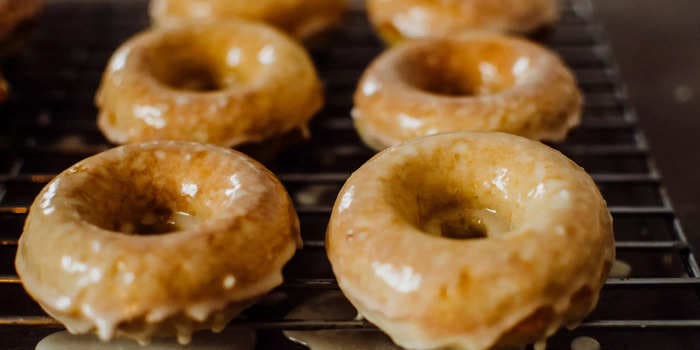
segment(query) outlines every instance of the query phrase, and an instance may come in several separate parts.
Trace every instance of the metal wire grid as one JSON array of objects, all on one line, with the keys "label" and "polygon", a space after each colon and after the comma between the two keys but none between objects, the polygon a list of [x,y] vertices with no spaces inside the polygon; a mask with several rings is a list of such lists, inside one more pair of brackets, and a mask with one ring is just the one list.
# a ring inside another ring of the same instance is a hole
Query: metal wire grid
[{"label": "metal wire grid", "polygon": [[[601,26],[594,21],[588,0],[564,1],[563,21],[551,30],[533,37],[560,53],[575,72],[587,99],[583,125],[572,133],[566,143],[554,146],[588,169],[608,201],[615,222],[618,257],[633,267],[630,278],[608,280],[595,313],[575,332],[561,332],[550,343],[555,348],[566,348],[566,340],[578,334],[595,335],[606,346],[646,349],[670,348],[689,349],[700,344],[696,331],[700,328],[700,271],[649,154],[647,144],[627,99]],[[93,96],[103,69],[111,53],[126,38],[149,24],[145,14],[145,1],[94,1],[52,1],[21,56],[3,61],[3,67],[15,90],[12,99],[0,108],[3,125],[0,129],[0,294],[0,341],[12,339],[16,348],[31,348],[42,336],[58,328],[23,291],[14,270],[13,261],[22,224],[34,196],[57,173],[81,159],[110,147],[96,129]],[[296,203],[302,223],[305,246],[285,269],[286,281],[280,289],[287,297],[279,306],[256,306],[233,324],[249,326],[270,334],[258,347],[298,347],[282,339],[280,330],[358,329],[375,330],[365,321],[284,320],[286,311],[317,292],[338,289],[323,251],[325,227],[335,195],[348,175],[371,156],[373,152],[362,145],[352,127],[349,113],[356,81],[368,62],[383,49],[373,35],[362,11],[352,11],[328,48],[316,50],[314,57],[327,89],[327,105],[311,126],[313,137],[309,143],[294,146],[264,163],[280,176]]]}]

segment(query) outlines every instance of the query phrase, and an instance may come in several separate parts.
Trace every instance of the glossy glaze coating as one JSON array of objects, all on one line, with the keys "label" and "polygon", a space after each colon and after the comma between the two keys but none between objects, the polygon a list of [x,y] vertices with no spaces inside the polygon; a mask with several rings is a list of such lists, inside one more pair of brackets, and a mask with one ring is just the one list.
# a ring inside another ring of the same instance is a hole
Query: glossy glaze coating
[{"label": "glossy glaze coating", "polygon": [[309,56],[299,44],[271,27],[241,20],[224,22],[189,23],[150,30],[131,38],[115,52],[105,72],[96,100],[100,110],[98,122],[100,128],[109,140],[115,143],[127,143],[156,140],[186,140],[226,146],[258,141],[285,133],[297,128],[305,128],[309,120],[323,104],[321,85]]},{"label": "glossy glaze coating", "polygon": [[[597,186],[586,172],[560,153],[540,143],[509,134],[461,132],[420,138],[386,150],[365,164],[350,177],[339,194],[329,223],[326,245],[329,258],[341,289],[362,315],[390,335],[397,344],[410,349],[432,349],[444,347],[479,350],[544,340],[562,326],[576,326],[594,307],[615,255],[611,219]],[[467,232],[479,226],[486,238],[458,240],[444,237],[446,233]]]},{"label": "glossy glaze coating", "polygon": [[153,21],[160,25],[173,23],[185,20],[202,19],[228,20],[234,18],[241,18],[264,21],[280,28],[294,37],[304,40],[312,37],[324,31],[330,27],[338,24],[347,6],[347,0],[259,0],[255,1],[245,0],[151,0],[150,13]]},{"label": "glossy glaze coating", "polygon": [[367,8],[370,19],[380,36],[389,44],[394,44],[405,39],[428,38],[442,38],[474,31],[491,31],[517,33],[528,33],[557,21],[559,17],[557,0],[367,0]]},{"label": "glossy glaze coating", "polygon": [[378,150],[415,137],[445,132],[464,131],[501,131],[539,140],[562,141],[571,128],[579,124],[582,106],[582,97],[574,76],[557,55],[543,47],[525,40],[498,34],[480,33],[445,39],[429,39],[407,42],[392,48],[377,58],[363,74],[354,96],[355,106],[353,113],[354,123],[364,141],[370,146]]},{"label": "glossy glaze coating", "polygon": [[[279,181],[261,165],[243,154],[215,146],[178,142],[155,142],[119,147],[86,159],[69,168],[49,183],[40,193],[31,208],[20,241],[15,265],[25,289],[47,312],[65,325],[73,333],[96,332],[103,341],[120,335],[146,342],[153,336],[177,336],[180,342],[187,343],[193,330],[209,328],[219,331],[232,318],[262,295],[282,283],[281,269],[301,244],[297,217],[289,198]],[[159,223],[165,215],[176,219],[165,233],[148,235],[138,226]]]},{"label": "glossy glaze coating", "polygon": [[43,1],[41,0],[0,0],[0,41],[3,41],[9,37],[21,23],[35,17],[42,7]]}]

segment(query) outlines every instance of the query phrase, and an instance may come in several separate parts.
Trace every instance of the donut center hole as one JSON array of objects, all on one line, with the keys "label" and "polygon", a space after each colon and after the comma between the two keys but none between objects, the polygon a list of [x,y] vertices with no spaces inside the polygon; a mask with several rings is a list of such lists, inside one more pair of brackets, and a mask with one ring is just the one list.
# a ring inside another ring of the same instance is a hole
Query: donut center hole
[{"label": "donut center hole", "polygon": [[471,209],[456,206],[447,208],[440,208],[436,210],[430,210],[423,213],[419,213],[420,217],[418,224],[419,228],[425,233],[451,239],[480,239],[499,234],[508,231],[508,226],[505,221],[501,219],[495,211],[491,209]]},{"label": "donut center hole", "polygon": [[179,74],[172,74],[166,82],[167,85],[180,90],[199,91],[214,91],[219,90],[225,87],[217,80],[215,72],[203,65],[192,64],[188,66],[183,65],[178,71]]},{"label": "donut center hole", "polygon": [[162,83],[172,88],[177,90],[201,92],[215,91],[225,89],[229,84],[218,77],[222,75],[217,71],[213,65],[204,62],[200,59],[189,57],[179,57],[179,58],[164,59],[162,67],[154,70],[155,76]]},{"label": "donut center hole", "polygon": [[461,219],[449,221],[451,220],[442,222],[440,226],[440,235],[447,238],[460,239],[468,239],[485,238],[488,236],[486,228],[482,222],[475,220],[460,218]]},{"label": "donut center hole", "polygon": [[226,64],[226,56],[223,52],[226,45],[221,44],[221,48],[209,42],[217,41],[208,37],[199,37],[188,34],[188,35],[168,37],[153,45],[145,53],[145,64],[149,73],[160,83],[174,90],[194,92],[209,92],[223,90],[235,85],[240,85],[246,81],[246,77],[242,74],[243,70],[237,69]]},{"label": "donut center hole", "polygon": [[456,97],[489,95],[498,93],[508,89],[514,85],[520,77],[527,73],[530,62],[528,57],[518,55],[515,50],[500,43],[475,41],[468,43],[447,43],[438,47],[424,48],[408,55],[399,64],[400,73],[408,83],[419,89],[432,94]]},{"label": "donut center hole", "polygon": [[[131,181],[127,183],[120,183],[111,176],[107,176],[91,183],[93,187],[89,193],[80,193],[82,200],[77,209],[83,219],[88,222],[105,230],[130,235],[158,235],[191,230],[196,228],[210,216],[205,212],[201,212],[197,205],[186,197],[170,191],[168,187],[156,186],[148,181]],[[115,175],[120,176],[134,176],[133,174],[125,173],[116,170]]]},{"label": "donut center hole", "polygon": [[471,81],[459,75],[460,72],[452,72],[442,69],[433,69],[433,67],[426,67],[426,72],[421,74],[426,78],[416,85],[421,89],[434,94],[459,97],[460,96],[472,96],[480,94],[480,89]]},{"label": "donut center hole", "polygon": [[165,234],[189,229],[197,225],[198,221],[196,217],[188,213],[180,211],[174,211],[164,208],[157,208],[155,209],[147,210],[140,215],[135,217],[130,220],[123,220],[117,223],[113,230],[119,232],[127,234],[148,235],[152,235]]}]

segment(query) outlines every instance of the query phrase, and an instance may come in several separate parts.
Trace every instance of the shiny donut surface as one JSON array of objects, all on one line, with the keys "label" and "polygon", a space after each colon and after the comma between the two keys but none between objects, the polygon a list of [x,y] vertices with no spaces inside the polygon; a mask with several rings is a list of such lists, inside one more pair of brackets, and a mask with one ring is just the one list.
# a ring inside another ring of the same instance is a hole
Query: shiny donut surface
[{"label": "shiny donut surface", "polygon": [[513,33],[530,33],[542,27],[552,24],[558,20],[559,14],[557,0],[367,0],[367,8],[370,19],[378,33],[387,43],[394,44],[402,40],[431,37],[436,38],[447,37],[473,31],[491,31]]},{"label": "shiny donut surface", "polygon": [[576,326],[594,308],[615,256],[611,217],[596,185],[586,172],[560,153],[538,142],[503,133],[460,132],[419,138],[388,149],[373,158],[352,175],[339,194],[329,223],[326,241],[327,253],[340,287],[359,312],[389,335],[400,346],[410,349],[449,348],[479,350],[521,345],[546,339],[562,326]]},{"label": "shiny donut surface", "polygon": [[290,259],[301,242],[297,217],[287,193],[278,180],[264,167],[241,153],[209,145],[179,142],[155,142],[123,146],[107,151],[77,163],[52,180],[40,193],[31,207],[18,248],[16,268],[26,290],[46,312],[61,322],[73,333],[96,332],[103,341],[122,335],[147,343],[153,336],[177,336],[180,342],[187,343],[193,330],[209,328],[220,331],[232,317],[282,282],[281,267]]},{"label": "shiny donut surface", "polygon": [[467,131],[501,131],[539,140],[562,141],[570,129],[579,124],[583,99],[574,76],[557,55],[545,48],[525,40],[498,34],[481,33],[464,35],[448,39],[429,39],[407,42],[392,48],[378,57],[364,73],[355,93],[353,115],[355,126],[365,142],[377,150],[416,137],[444,132]]},{"label": "shiny donut surface", "polygon": [[159,140],[183,140],[230,146],[267,139],[297,129],[305,129],[309,120],[320,108],[323,102],[322,89],[311,59],[304,49],[292,39],[268,26],[241,20],[223,22],[190,23],[154,29],[137,35],[126,42],[115,52],[104,74],[96,99],[100,112],[97,124],[108,139],[117,144]]},{"label": "shiny donut surface", "polygon": [[152,0],[150,7],[151,16],[158,25],[166,25],[185,20],[229,20],[235,18],[242,18],[267,22],[287,32],[294,37],[304,40],[322,32],[339,23],[347,6],[346,0],[259,0],[255,1],[243,0]]}]

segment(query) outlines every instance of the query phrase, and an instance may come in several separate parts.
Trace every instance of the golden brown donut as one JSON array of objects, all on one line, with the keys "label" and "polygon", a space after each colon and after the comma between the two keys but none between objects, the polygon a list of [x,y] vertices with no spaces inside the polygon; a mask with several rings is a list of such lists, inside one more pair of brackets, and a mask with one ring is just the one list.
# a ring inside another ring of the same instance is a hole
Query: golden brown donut
[{"label": "golden brown donut", "polygon": [[398,345],[410,349],[430,349],[445,348],[481,350],[543,341],[563,325],[576,326],[594,307],[615,255],[611,220],[606,204],[591,177],[581,168],[558,152],[538,142],[503,133],[460,132],[419,138],[385,150],[357,170],[344,185],[334,206],[326,238],[327,253],[341,289],[362,315],[387,333]]},{"label": "golden brown donut", "polygon": [[564,139],[571,128],[579,124],[582,106],[582,97],[574,76],[557,55],[538,45],[525,40],[498,34],[480,33],[445,39],[429,39],[407,42],[392,48],[377,58],[364,73],[354,97],[353,119],[357,130],[368,145],[378,150],[415,137],[444,132],[465,131],[502,131],[538,140],[559,141]]},{"label": "golden brown donut", "polygon": [[321,85],[312,62],[305,50],[291,39],[271,27],[242,20],[233,20],[226,22],[189,23],[146,31],[130,39],[115,52],[107,68],[96,98],[100,110],[98,125],[107,138],[114,143],[127,143],[155,140],[182,140],[202,142],[225,146],[258,141],[286,133],[294,129],[305,129],[309,119],[322,107],[323,99]]},{"label": "golden brown donut", "polygon": [[294,37],[303,40],[308,39],[339,23],[347,6],[346,0],[259,0],[255,1],[243,0],[151,0],[150,13],[153,21],[160,25],[173,23],[185,20],[202,19],[229,20],[233,18],[243,18],[264,21],[280,28]]},{"label": "golden brown donut", "polygon": [[370,19],[378,33],[387,43],[393,44],[404,39],[412,39],[429,37],[436,38],[448,37],[458,34],[478,30],[518,33],[527,33],[532,32],[541,27],[549,25],[557,21],[559,17],[558,0],[367,0],[367,8]]},{"label": "golden brown donut", "polygon": [[43,189],[31,207],[20,241],[15,266],[26,290],[46,312],[61,322],[73,333],[96,332],[103,341],[123,335],[146,343],[153,336],[177,336],[180,342],[187,343],[193,330],[210,328],[216,331],[258,298],[282,282],[281,269],[301,244],[297,215],[288,196],[278,179],[260,164],[238,152],[209,145],[179,142],[155,142],[118,147],[81,161],[58,176]]},{"label": "golden brown donut", "polygon": [[0,0],[0,41],[6,40],[22,23],[35,17],[42,8],[43,0]]}]

